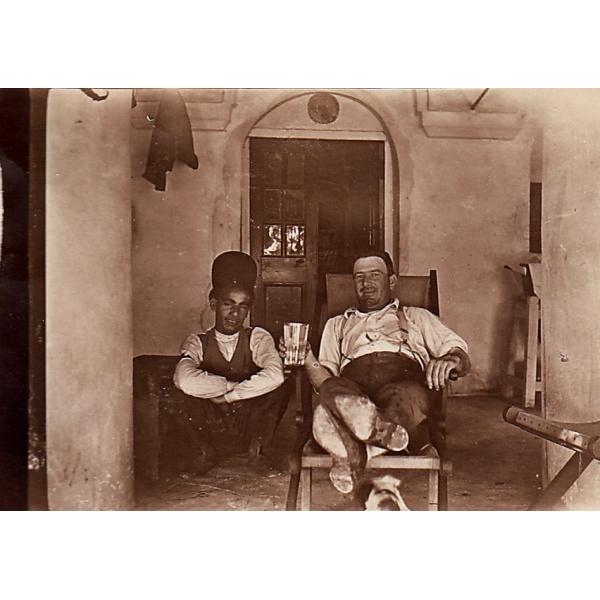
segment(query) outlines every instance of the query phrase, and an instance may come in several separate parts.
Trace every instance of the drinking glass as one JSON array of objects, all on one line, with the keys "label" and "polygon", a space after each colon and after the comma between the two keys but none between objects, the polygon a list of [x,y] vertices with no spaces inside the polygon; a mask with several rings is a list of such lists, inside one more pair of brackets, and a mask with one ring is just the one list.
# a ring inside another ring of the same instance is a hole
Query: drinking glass
[{"label": "drinking glass", "polygon": [[303,364],[307,344],[309,329],[309,324],[293,322],[286,322],[283,329],[286,352],[284,363],[285,366],[299,366]]}]

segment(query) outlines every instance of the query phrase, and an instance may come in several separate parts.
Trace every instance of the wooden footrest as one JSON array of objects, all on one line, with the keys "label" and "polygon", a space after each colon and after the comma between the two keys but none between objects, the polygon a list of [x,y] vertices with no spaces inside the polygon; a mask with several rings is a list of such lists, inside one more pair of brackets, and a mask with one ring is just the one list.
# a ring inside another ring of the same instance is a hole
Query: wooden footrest
[{"label": "wooden footrest", "polygon": [[[434,470],[441,471],[446,474],[450,474],[452,470],[452,465],[450,461],[444,461],[439,458],[435,458],[422,456],[395,456],[383,455],[369,459],[366,465],[366,469],[391,469],[414,470],[424,470],[429,471]],[[331,456],[327,455],[302,455],[301,468],[331,468],[333,462]]]}]

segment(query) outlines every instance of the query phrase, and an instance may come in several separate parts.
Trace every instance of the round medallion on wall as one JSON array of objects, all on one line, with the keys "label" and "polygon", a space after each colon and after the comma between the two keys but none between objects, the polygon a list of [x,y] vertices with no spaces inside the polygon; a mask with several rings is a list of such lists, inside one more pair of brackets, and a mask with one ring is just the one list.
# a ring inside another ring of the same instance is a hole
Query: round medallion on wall
[{"label": "round medallion on wall", "polygon": [[313,121],[320,124],[328,124],[334,122],[337,118],[339,114],[339,104],[337,99],[332,94],[326,93],[315,93],[310,98],[308,104],[308,114]]}]

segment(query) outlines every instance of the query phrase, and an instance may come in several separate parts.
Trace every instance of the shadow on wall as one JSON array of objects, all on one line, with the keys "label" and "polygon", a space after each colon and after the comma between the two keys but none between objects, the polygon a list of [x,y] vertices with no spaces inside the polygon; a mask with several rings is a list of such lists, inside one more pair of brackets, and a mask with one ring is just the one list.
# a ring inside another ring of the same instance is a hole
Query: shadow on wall
[{"label": "shadow on wall", "polygon": [[2,305],[0,309],[0,382],[4,388],[0,405],[0,472],[2,479],[0,486],[0,510],[18,510],[27,507],[27,420],[29,349],[28,323],[29,313],[28,251],[28,180],[27,173],[29,166],[29,91],[4,89],[0,91],[0,301]]}]

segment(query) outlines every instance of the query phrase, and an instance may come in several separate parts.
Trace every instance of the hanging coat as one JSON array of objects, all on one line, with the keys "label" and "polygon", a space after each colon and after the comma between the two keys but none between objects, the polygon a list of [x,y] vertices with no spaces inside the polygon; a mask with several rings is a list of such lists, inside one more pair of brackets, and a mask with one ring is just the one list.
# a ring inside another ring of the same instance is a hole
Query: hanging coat
[{"label": "hanging coat", "polygon": [[165,89],[162,94],[152,136],[146,169],[143,176],[155,185],[155,189],[159,191],[166,191],[166,172],[172,170],[175,161],[179,160],[196,170],[198,166],[198,159],[194,152],[193,140],[190,120],[183,100],[179,91],[175,89]]}]

